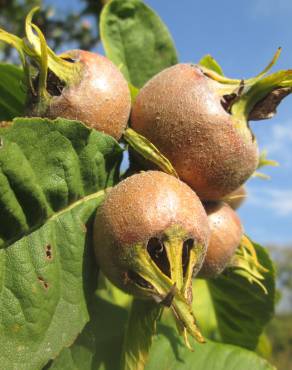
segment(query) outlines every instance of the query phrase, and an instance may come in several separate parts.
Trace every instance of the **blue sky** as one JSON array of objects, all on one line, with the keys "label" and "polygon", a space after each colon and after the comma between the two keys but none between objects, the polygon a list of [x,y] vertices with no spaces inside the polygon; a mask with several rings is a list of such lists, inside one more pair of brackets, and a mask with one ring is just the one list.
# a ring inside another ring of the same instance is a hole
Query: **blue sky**
[{"label": "blue sky", "polygon": [[[146,0],[145,2],[157,12],[167,25],[174,39],[181,62],[197,62],[204,54],[210,54],[218,60],[227,76],[238,78],[245,78],[256,75],[268,62],[278,47],[282,45],[283,51],[275,69],[284,69],[292,68],[292,0],[256,0],[234,1],[228,0],[199,2],[192,0]],[[245,228],[246,233],[256,241],[263,244],[275,243],[281,245],[292,244],[292,96],[289,96],[279,107],[277,116],[271,120],[252,122],[251,126],[257,137],[260,148],[268,149],[268,157],[280,162],[280,167],[274,168],[266,168],[264,172],[272,176],[271,180],[265,181],[258,179],[251,179],[247,185],[249,196],[246,202],[239,212]],[[54,4],[59,11],[65,10],[70,6],[78,10],[82,2],[75,0],[45,0],[44,4]]]}]

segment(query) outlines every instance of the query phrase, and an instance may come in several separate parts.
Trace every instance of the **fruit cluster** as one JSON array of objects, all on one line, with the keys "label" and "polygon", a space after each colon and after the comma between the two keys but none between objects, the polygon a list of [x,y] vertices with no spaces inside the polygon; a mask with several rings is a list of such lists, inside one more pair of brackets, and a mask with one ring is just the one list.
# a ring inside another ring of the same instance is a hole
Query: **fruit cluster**
[{"label": "fruit cluster", "polygon": [[122,139],[129,121],[132,129],[148,140],[162,158],[166,158],[179,178],[160,171],[155,161],[141,159],[140,154],[132,150],[132,163],[136,173],[126,178],[108,192],[103,203],[97,210],[94,227],[94,242],[97,261],[105,276],[121,289],[140,298],[151,299],[158,303],[171,308],[181,328],[191,334],[199,341],[203,341],[191,310],[193,277],[214,278],[226,268],[241,241],[243,230],[239,219],[234,210],[245,197],[244,183],[257,169],[259,158],[257,142],[248,124],[249,119],[263,119],[272,116],[281,99],[291,92],[291,71],[264,77],[270,67],[277,60],[278,53],[268,67],[256,77],[245,81],[229,79],[201,65],[177,64],[154,76],[140,91],[132,103],[127,81],[111,61],[101,55],[79,50],[72,50],[57,56],[48,46],[40,30],[32,22],[33,10],[26,19],[26,39],[21,39],[0,29],[0,39],[16,47],[20,55],[26,76],[27,94],[27,115],[54,118],[61,117],[78,120],[94,129],[102,131],[118,140]]}]

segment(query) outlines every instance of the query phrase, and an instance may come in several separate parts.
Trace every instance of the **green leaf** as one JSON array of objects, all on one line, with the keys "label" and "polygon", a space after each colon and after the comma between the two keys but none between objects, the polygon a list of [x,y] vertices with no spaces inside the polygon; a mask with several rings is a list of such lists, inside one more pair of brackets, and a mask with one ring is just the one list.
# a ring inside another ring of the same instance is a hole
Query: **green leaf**
[{"label": "green leaf", "polygon": [[89,319],[87,309],[86,299],[92,289],[92,285],[96,279],[94,272],[97,268],[89,262],[94,260],[92,255],[92,246],[88,243],[86,230],[90,227],[89,220],[102,198],[101,193],[99,198],[91,199],[65,212],[61,215],[49,221],[39,229],[10,246],[1,250],[0,256],[1,270],[1,325],[0,344],[2,349],[0,353],[1,366],[7,370],[19,369],[24,370],[38,369],[50,359],[55,357],[65,347],[71,344]]},{"label": "green leaf", "polygon": [[78,122],[59,119],[52,121],[46,119],[32,118],[33,119],[21,118],[14,120],[14,124],[6,128],[0,128],[0,136],[1,142],[0,155],[0,248],[6,247],[20,237],[28,233],[45,222],[57,212],[84,197],[112,185],[118,178],[118,170],[122,154],[122,150],[115,140],[108,135],[89,129],[84,125]]},{"label": "green leaf", "polygon": [[213,71],[222,76],[224,76],[223,70],[222,69],[218,62],[210,55],[206,55],[200,60],[198,64],[207,68]]},{"label": "green leaf", "polygon": [[167,28],[155,12],[139,0],[112,0],[102,10],[100,22],[100,30],[101,38],[107,57],[113,61],[121,70],[128,81],[138,88],[143,86],[149,79],[162,70],[177,63],[177,54],[171,37]]},{"label": "green leaf", "polygon": [[[126,310],[101,298],[96,298],[95,303],[95,309],[91,311],[91,320],[86,326],[83,332],[72,346],[68,349],[64,349],[58,358],[48,365],[44,370],[115,370],[119,369],[119,362],[122,345],[122,339],[125,328],[127,314]],[[155,370],[159,369],[178,370],[186,370],[190,369],[203,370],[209,369],[216,370],[244,370],[248,369],[261,370],[271,370],[274,368],[254,353],[234,346],[214,343],[209,341],[205,344],[200,344],[196,343],[191,339],[194,350],[193,353],[185,346],[182,339],[178,337],[177,331],[172,327],[160,324],[158,327],[158,335],[154,337],[149,359],[144,370]]]},{"label": "green leaf", "polygon": [[261,282],[268,292],[266,295],[263,290],[259,285],[249,283],[245,277],[238,274],[236,270],[228,269],[216,279],[209,280],[208,284],[214,307],[216,313],[218,326],[223,343],[229,343],[253,350],[257,347],[260,336],[265,326],[273,316],[275,301],[275,275],[273,266],[267,251],[262,247],[257,244],[253,243],[259,262],[269,272],[262,274],[264,278]]},{"label": "green leaf", "polygon": [[103,276],[99,276],[99,287],[95,294],[88,303],[88,307],[90,316],[90,320],[87,324],[82,332],[72,346],[68,349],[64,349],[56,359],[48,364],[44,369],[49,370],[116,370],[120,369],[121,356],[123,345],[123,340],[127,322],[128,312],[121,303],[131,297],[114,287],[106,280],[104,287],[100,284],[101,277],[104,284]]},{"label": "green leaf", "polygon": [[0,121],[5,120],[11,120],[15,117],[24,115],[24,113],[26,94],[24,85],[22,82],[24,78],[23,70],[13,65],[5,64],[0,64]]},{"label": "green leaf", "polygon": [[6,370],[27,370],[38,369],[54,357],[66,346],[70,346],[89,319],[87,304],[88,297],[94,293],[97,269],[92,255],[91,236],[91,223],[94,212],[103,199],[105,188],[114,184],[117,179],[122,150],[114,139],[104,134],[89,129],[79,122],[59,119],[52,121],[44,119],[22,119],[15,119],[11,126],[0,129],[0,134],[2,145],[0,149],[0,232],[1,239],[0,260],[0,288],[1,292],[0,341],[1,348],[0,355],[1,366]]},{"label": "green leaf", "polygon": [[210,292],[208,288],[208,284],[206,280],[202,279],[195,278],[193,281],[193,295],[195,298],[193,302],[193,309],[198,322],[198,325],[201,330],[204,337],[214,340],[218,340],[218,326],[216,317]]},{"label": "green leaf", "polygon": [[131,128],[127,128],[123,135],[124,140],[130,145],[130,147],[144,159],[154,164],[163,171],[168,174],[178,178],[176,171],[171,163],[147,138],[139,134]]},{"label": "green leaf", "polygon": [[80,335],[71,347],[64,349],[56,359],[47,365],[46,370],[93,370],[118,370],[120,367],[120,358],[122,349],[123,335],[127,319],[127,312],[126,310],[99,297],[95,297],[95,301],[90,310],[90,320]]},{"label": "green leaf", "polygon": [[161,307],[153,301],[134,299],[131,306],[127,327],[125,333],[123,350],[122,355],[122,364],[121,369],[126,370],[144,370],[145,365],[147,362],[152,342],[153,336],[156,332],[156,322],[161,312]]},{"label": "green leaf", "polygon": [[205,370],[209,369],[216,370],[244,370],[248,369],[261,370],[270,370],[275,369],[270,364],[252,352],[234,346],[216,343],[209,341],[205,344],[193,344],[194,352],[189,351],[183,344],[182,341],[177,339],[174,332],[171,328],[164,326],[160,326],[160,334],[154,339],[149,360],[144,370],[156,370],[159,363],[159,369],[176,370]]}]

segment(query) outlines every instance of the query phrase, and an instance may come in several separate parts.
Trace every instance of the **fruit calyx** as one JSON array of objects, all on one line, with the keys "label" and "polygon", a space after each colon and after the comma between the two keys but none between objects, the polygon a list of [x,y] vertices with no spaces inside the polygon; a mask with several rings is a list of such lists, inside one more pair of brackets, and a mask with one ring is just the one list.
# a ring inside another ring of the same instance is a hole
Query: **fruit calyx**
[{"label": "fruit calyx", "polygon": [[[77,84],[81,78],[82,68],[82,64],[77,60],[73,59],[71,55],[65,53],[58,57],[49,47],[42,32],[32,21],[33,15],[40,9],[35,6],[28,14],[25,21],[25,37],[22,39],[1,29],[0,30],[0,40],[12,45],[18,51],[25,74],[26,84],[33,99],[38,101],[37,113],[41,115],[46,109],[51,96],[60,95],[62,89],[67,85]],[[32,66],[37,69],[37,76],[34,81],[33,75]],[[52,86],[47,86],[50,79]]]},{"label": "fruit calyx", "polygon": [[175,225],[164,231],[162,236],[153,237],[149,239],[146,249],[139,243],[129,248],[131,256],[127,259],[132,261],[126,278],[131,280],[145,295],[150,297],[156,302],[172,309],[174,316],[177,321],[178,327],[192,335],[198,342],[203,343],[204,339],[197,326],[191,307],[192,298],[191,294],[192,290],[192,276],[193,270],[203,252],[203,248],[187,235],[181,226]]},{"label": "fruit calyx", "polygon": [[237,274],[248,280],[250,284],[256,284],[262,289],[265,294],[269,294],[265,286],[262,282],[265,278],[263,275],[269,271],[261,265],[258,259],[257,254],[252,242],[250,240],[246,235],[243,235],[240,244],[230,262],[228,268],[232,269]]},{"label": "fruit calyx", "polygon": [[221,104],[226,111],[231,114],[236,127],[242,130],[246,128],[247,121],[252,120],[259,120],[272,118],[276,112],[276,108],[280,104],[281,100],[291,93],[292,89],[292,70],[284,70],[276,72],[266,76],[268,72],[274,65],[277,61],[281,52],[281,48],[278,48],[273,58],[263,71],[255,77],[246,80],[232,79],[224,76],[220,66],[211,56],[207,56],[199,62],[199,67],[206,76],[216,82],[216,92],[221,98]]},{"label": "fruit calyx", "polygon": [[252,177],[256,177],[260,178],[264,180],[269,180],[271,177],[268,175],[258,170],[264,167],[269,166],[275,167],[279,166],[279,162],[275,161],[276,160],[268,159],[267,156],[267,150],[262,150],[262,151],[259,156],[259,160],[258,164],[257,169],[252,175]]}]

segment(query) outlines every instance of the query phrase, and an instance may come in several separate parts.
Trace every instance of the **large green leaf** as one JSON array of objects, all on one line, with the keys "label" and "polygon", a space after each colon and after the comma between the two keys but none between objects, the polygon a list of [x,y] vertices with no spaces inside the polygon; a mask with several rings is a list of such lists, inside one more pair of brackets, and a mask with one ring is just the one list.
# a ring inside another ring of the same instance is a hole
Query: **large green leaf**
[{"label": "large green leaf", "polygon": [[0,310],[1,314],[0,351],[1,366],[6,370],[35,370],[41,368],[50,358],[54,358],[61,351],[63,347],[71,344],[89,319],[87,309],[86,299],[96,278],[94,274],[94,267],[89,264],[93,259],[90,253],[92,249],[86,238],[89,219],[101,199],[95,198],[69,210],[49,221],[39,229],[10,246],[1,250],[0,258],[1,268],[1,299]]},{"label": "large green leaf", "polygon": [[[84,330],[70,349],[64,349],[58,358],[45,367],[46,370],[116,370],[120,368],[120,356],[122,348],[122,340],[127,319],[127,311],[121,307],[106,300],[99,297],[94,302],[95,307],[91,312],[91,320],[86,326]],[[203,344],[198,344],[191,340],[195,352],[191,352],[184,344],[173,327],[160,324],[158,327],[158,335],[154,337],[153,344],[150,351],[150,356],[145,368],[147,370],[155,370],[159,369],[164,370],[178,369],[185,370],[191,369],[202,370],[210,369],[215,370],[244,370],[248,369],[261,370],[270,370],[274,368],[264,360],[252,352],[234,346],[210,342]]]},{"label": "large green leaf", "polygon": [[5,120],[10,120],[18,116],[22,116],[24,112],[24,108],[25,100],[26,96],[25,89],[23,82],[24,75],[22,69],[19,68],[13,65],[5,64],[0,64],[0,121]]},{"label": "large green leaf", "polygon": [[57,358],[57,359],[49,363],[45,368],[47,370],[111,370],[116,370],[120,369],[121,353],[122,349],[123,337],[127,319],[127,311],[116,305],[114,305],[103,299],[98,297],[95,306],[91,311],[90,321],[85,327],[81,334],[70,348],[65,348]]},{"label": "large green leaf", "polygon": [[14,120],[13,124],[5,128],[0,128],[0,221],[0,248],[6,247],[21,236],[31,232],[35,228],[44,223],[57,212],[62,210],[82,198],[112,185],[118,178],[118,168],[120,163],[122,151],[116,141],[109,136],[90,129],[78,122],[59,119],[53,121],[38,118],[30,119],[20,118]]},{"label": "large green leaf", "polygon": [[251,349],[255,349],[258,344],[259,338],[265,326],[270,320],[274,314],[275,296],[275,278],[273,265],[266,250],[262,247],[254,243],[254,247],[261,265],[270,271],[263,274],[264,280],[261,282],[267,290],[267,295],[262,288],[256,284],[249,283],[247,279],[237,274],[235,270],[229,269],[224,273],[220,275],[217,279],[209,280],[208,284],[214,307],[216,313],[218,326],[223,343],[228,343]]},{"label": "large green leaf", "polygon": [[96,272],[91,245],[91,220],[95,210],[103,199],[104,189],[114,184],[117,178],[122,151],[116,141],[108,136],[87,128],[79,122],[58,119],[54,121],[33,119],[16,119],[11,126],[0,129],[1,146],[0,151],[0,233],[1,237],[0,262],[0,289],[1,293],[0,314],[0,355],[1,367],[6,370],[33,370],[41,368],[50,358],[54,358],[66,346],[71,345],[88,320],[87,299],[95,290]]},{"label": "large green leaf", "polygon": [[207,281],[202,279],[193,279],[193,298],[194,296],[193,305],[193,309],[196,318],[198,322],[198,325],[204,336],[212,340],[219,340],[218,326],[211,295],[209,290]]},{"label": "large green leaf", "polygon": [[[195,281],[194,292],[194,309],[200,325],[206,336],[225,341],[236,342],[244,346],[257,343],[259,335],[273,310],[274,283],[273,268],[266,251],[255,244],[259,260],[263,266],[270,269],[263,282],[268,291],[268,295],[264,294],[262,289],[230,271],[207,285],[203,280]],[[46,369],[63,370],[114,370],[119,368],[122,346],[122,341],[127,319],[127,311],[117,304],[121,302],[123,307],[125,299],[123,293],[113,294],[107,298],[98,291],[98,296],[92,309],[91,319],[82,333],[70,349],[64,350],[56,360]],[[208,341],[204,346],[193,342],[194,353],[189,352],[173,328],[174,322],[169,318],[170,313],[167,309],[163,317],[163,322],[169,325],[159,325],[159,336],[155,338],[150,353],[149,361],[146,366],[147,370],[157,369],[157,363],[160,369],[203,369],[226,370],[230,369],[243,370],[250,368],[255,369],[272,369],[273,367],[254,353],[232,345]],[[217,325],[213,312],[215,306],[222,338],[217,337]],[[218,301],[218,294],[222,301]],[[221,311],[220,304],[224,305]],[[253,312],[256,316],[251,318]],[[221,287],[220,281],[224,282]]]},{"label": "large green leaf", "polygon": [[119,67],[128,81],[137,87],[141,87],[153,76],[162,70],[172,65],[177,63],[177,56],[173,41],[166,27],[156,13],[139,0],[112,0],[104,8],[101,15],[100,26],[101,39],[107,56]]},{"label": "large green leaf", "polygon": [[209,341],[204,344],[199,344],[193,343],[194,352],[192,352],[185,347],[181,340],[177,340],[175,332],[168,327],[161,326],[159,334],[154,340],[150,355],[149,361],[144,370],[155,370],[159,367],[162,370],[210,370],[245,370],[249,369],[258,370],[270,370],[275,369],[269,363],[252,352],[230,345],[216,343]]},{"label": "large green leaf", "polygon": [[[99,288],[89,304],[90,321],[89,321],[80,335],[72,346],[68,349],[64,349],[56,359],[48,364],[44,369],[57,370],[118,370],[120,367],[124,335],[127,323],[128,311],[123,307],[125,300],[130,297],[110,285],[103,287],[99,284]],[[116,303],[118,302],[123,304],[121,305]]]}]

